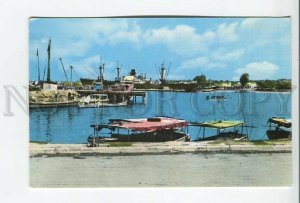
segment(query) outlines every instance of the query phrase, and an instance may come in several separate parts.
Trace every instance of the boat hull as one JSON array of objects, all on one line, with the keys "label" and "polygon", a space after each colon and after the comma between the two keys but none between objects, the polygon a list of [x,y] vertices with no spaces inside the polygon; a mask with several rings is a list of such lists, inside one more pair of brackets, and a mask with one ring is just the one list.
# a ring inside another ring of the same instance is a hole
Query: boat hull
[{"label": "boat hull", "polygon": [[291,139],[291,132],[287,131],[279,130],[268,130],[267,133],[267,135],[270,140],[277,139],[282,139],[287,138]]},{"label": "boat hull", "polygon": [[30,102],[29,104],[29,108],[40,108],[57,107],[74,106],[78,105],[77,104],[77,101],[68,101],[66,102]]},{"label": "boat hull", "polygon": [[114,107],[127,106],[127,102],[122,102],[120,103],[80,103],[77,105],[81,108],[95,108],[110,107]]},{"label": "boat hull", "polygon": [[218,135],[208,137],[200,138],[196,141],[207,141],[221,139],[230,139],[235,140],[233,139],[238,139],[242,140],[247,139],[247,138],[246,134],[244,134],[233,132],[228,132],[224,133],[221,133]]},{"label": "boat hull", "polygon": [[111,137],[117,139],[117,141],[122,142],[162,142],[180,140],[189,141],[189,139],[190,139],[188,135],[184,133],[170,130],[162,130],[160,131],[150,132],[135,134],[131,134],[127,135],[123,134],[112,134]]}]

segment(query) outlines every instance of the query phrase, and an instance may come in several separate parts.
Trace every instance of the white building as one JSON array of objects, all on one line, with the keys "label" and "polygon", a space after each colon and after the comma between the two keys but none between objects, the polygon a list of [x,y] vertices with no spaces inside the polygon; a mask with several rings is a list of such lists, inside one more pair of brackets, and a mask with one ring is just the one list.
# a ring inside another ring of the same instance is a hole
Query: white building
[{"label": "white building", "polygon": [[245,87],[245,88],[250,89],[256,89],[257,88],[257,84],[253,82],[248,82]]}]

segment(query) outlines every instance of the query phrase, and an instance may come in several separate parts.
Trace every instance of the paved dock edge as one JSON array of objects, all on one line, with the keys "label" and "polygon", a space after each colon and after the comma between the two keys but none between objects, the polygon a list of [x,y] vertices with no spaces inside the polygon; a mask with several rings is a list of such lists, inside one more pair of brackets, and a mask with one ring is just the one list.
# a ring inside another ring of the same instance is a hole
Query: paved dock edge
[{"label": "paved dock edge", "polygon": [[53,156],[80,156],[107,155],[138,155],[161,154],[191,153],[292,153],[292,148],[291,143],[285,144],[260,145],[242,144],[243,145],[235,144],[227,144],[215,145],[208,142],[203,143],[199,142],[170,142],[166,143],[135,143],[131,146],[123,147],[113,147],[106,144],[102,144],[98,147],[88,147],[84,144],[42,144],[30,143],[30,148],[29,153],[30,157]]}]

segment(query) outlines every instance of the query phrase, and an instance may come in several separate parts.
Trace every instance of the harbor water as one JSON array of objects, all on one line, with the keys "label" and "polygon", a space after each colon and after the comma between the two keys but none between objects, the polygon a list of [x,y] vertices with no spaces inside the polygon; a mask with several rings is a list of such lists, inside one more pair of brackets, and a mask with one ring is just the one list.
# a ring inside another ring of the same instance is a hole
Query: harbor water
[{"label": "harbor water", "polygon": [[[184,119],[191,122],[215,121],[222,120],[237,120],[244,121],[248,127],[244,128],[243,132],[248,134],[250,140],[267,140],[266,131],[268,128],[267,119],[274,116],[287,118],[291,118],[291,93],[247,92],[242,93],[225,91],[215,92],[195,92],[191,93],[183,92],[148,91],[145,103],[142,102],[142,97],[136,104],[120,107],[88,108],[80,108],[76,106],[49,108],[30,108],[30,141],[38,141],[43,142],[69,144],[86,143],[89,135],[93,134],[93,130],[89,125],[94,124],[107,123],[109,119],[124,118],[139,118],[159,116],[166,116]],[[203,136],[203,130],[199,128],[189,126],[185,131],[190,134],[193,140]],[[216,130],[205,130],[205,137],[216,134]],[[223,99],[217,100],[209,100],[210,96],[218,96]]]}]

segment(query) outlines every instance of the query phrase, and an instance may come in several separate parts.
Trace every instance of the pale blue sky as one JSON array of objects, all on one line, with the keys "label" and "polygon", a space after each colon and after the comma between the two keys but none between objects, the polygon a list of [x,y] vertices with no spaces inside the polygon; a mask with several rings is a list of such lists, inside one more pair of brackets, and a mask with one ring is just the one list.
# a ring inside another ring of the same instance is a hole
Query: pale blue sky
[{"label": "pale blue sky", "polygon": [[291,43],[290,18],[41,18],[29,20],[29,38],[30,48],[29,52],[30,80],[37,80],[37,70],[36,49],[39,49],[41,74],[43,79],[43,71],[47,63],[47,49],[49,37],[52,41],[51,79],[55,81],[65,79],[59,59],[61,56],[67,70],[71,64],[79,77],[97,78],[100,56],[106,65],[105,72],[105,79],[113,79],[116,75],[116,66],[117,60],[122,67],[120,75],[127,75],[131,68],[135,68],[138,74],[145,73],[154,80],[158,79],[157,67],[164,61],[167,66],[171,62],[171,68],[167,79],[193,79],[195,75],[205,74],[208,79],[227,80],[238,80],[241,73],[248,72],[251,79],[268,79],[291,78]]}]

